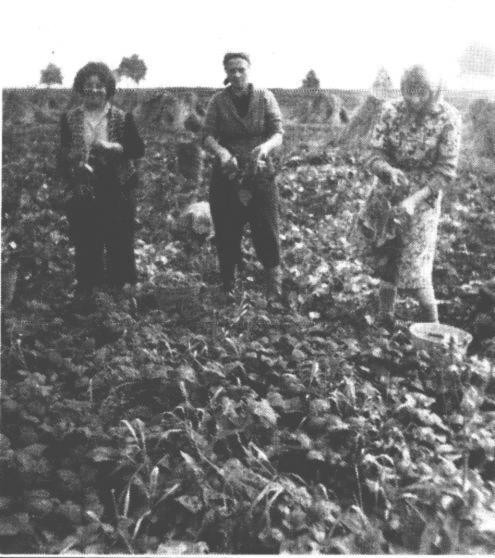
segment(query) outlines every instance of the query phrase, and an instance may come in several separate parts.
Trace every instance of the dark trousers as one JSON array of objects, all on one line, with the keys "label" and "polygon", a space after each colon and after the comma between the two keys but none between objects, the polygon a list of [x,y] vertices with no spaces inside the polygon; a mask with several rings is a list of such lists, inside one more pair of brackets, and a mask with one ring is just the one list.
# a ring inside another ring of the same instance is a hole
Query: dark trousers
[{"label": "dark trousers", "polygon": [[237,185],[222,174],[219,168],[214,167],[209,196],[210,206],[215,232],[217,250],[222,280],[225,288],[231,288],[234,278],[235,268],[241,259],[241,244],[243,231],[245,224],[249,223],[254,247],[258,258],[265,268],[270,268],[280,264],[279,232],[279,203],[278,190],[272,178],[261,182],[254,187],[251,200],[246,207],[239,201]]},{"label": "dark trousers", "polygon": [[75,248],[75,267],[78,290],[87,291],[106,282],[115,287],[120,287],[127,283],[136,283],[136,271],[134,251],[134,229],[135,207],[134,201],[129,191],[128,195],[118,194],[102,196],[98,196],[94,199],[73,198],[68,207],[68,216],[70,228],[70,236]]}]

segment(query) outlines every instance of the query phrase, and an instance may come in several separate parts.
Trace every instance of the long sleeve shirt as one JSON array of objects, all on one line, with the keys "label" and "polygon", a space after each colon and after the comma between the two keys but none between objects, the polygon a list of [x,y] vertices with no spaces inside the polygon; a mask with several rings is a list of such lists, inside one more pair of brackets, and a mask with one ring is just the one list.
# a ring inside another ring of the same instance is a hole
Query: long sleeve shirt
[{"label": "long sleeve shirt", "polygon": [[224,89],[213,96],[209,103],[203,132],[205,137],[212,136],[224,147],[237,156],[243,156],[250,152],[253,148],[277,133],[283,133],[282,116],[279,106],[273,94],[269,90],[261,89],[253,89],[246,116],[239,115],[229,90]]},{"label": "long sleeve shirt", "polygon": [[115,169],[121,180],[125,181],[129,175],[134,172],[133,160],[141,158],[144,154],[144,144],[139,134],[132,113],[125,113],[121,110],[113,106],[109,106],[102,121],[90,131],[84,109],[79,106],[62,115],[60,126],[60,139],[59,168],[63,177],[70,180],[80,162],[88,162],[92,143],[99,139],[107,139],[121,144],[124,152],[113,158]]},{"label": "long sleeve shirt", "polygon": [[382,159],[394,166],[404,171],[414,171],[427,176],[438,174],[450,179],[455,178],[460,145],[461,119],[458,111],[446,102],[440,101],[431,106],[420,122],[407,108],[403,99],[385,105],[380,117],[371,134],[369,164],[378,159]]}]

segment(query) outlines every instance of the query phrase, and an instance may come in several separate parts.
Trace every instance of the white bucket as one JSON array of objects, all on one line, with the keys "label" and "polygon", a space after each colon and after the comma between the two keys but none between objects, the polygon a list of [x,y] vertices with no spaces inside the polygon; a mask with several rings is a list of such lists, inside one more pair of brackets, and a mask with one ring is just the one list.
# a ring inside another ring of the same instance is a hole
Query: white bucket
[{"label": "white bucket", "polygon": [[436,354],[451,351],[455,354],[460,356],[464,356],[470,343],[473,339],[471,334],[459,328],[439,323],[413,323],[409,329],[414,347],[419,350],[423,350]]}]

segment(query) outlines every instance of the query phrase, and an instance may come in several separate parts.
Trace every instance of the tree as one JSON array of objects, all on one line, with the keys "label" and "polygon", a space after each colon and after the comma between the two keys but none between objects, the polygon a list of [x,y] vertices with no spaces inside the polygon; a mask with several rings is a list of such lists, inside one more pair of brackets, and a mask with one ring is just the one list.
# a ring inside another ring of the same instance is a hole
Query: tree
[{"label": "tree", "polygon": [[124,77],[128,77],[134,81],[138,85],[140,81],[144,78],[146,74],[147,68],[143,60],[139,58],[138,54],[134,54],[129,57],[123,57],[118,68],[117,68],[116,72],[119,76]]},{"label": "tree", "polygon": [[372,85],[372,91],[374,95],[378,98],[383,99],[388,97],[392,93],[393,87],[392,81],[390,76],[385,68],[381,67],[378,72],[374,81]]},{"label": "tree", "polygon": [[320,81],[317,76],[314,70],[312,68],[307,74],[305,78],[302,83],[302,87],[306,89],[319,89],[320,87]]},{"label": "tree", "polygon": [[49,63],[45,69],[41,70],[41,74],[40,81],[41,84],[45,84],[49,87],[54,84],[62,84],[62,76],[61,69],[53,63]]},{"label": "tree", "polygon": [[392,89],[392,80],[386,69],[382,66],[378,71],[377,75],[373,83],[372,88],[382,88],[386,90]]}]

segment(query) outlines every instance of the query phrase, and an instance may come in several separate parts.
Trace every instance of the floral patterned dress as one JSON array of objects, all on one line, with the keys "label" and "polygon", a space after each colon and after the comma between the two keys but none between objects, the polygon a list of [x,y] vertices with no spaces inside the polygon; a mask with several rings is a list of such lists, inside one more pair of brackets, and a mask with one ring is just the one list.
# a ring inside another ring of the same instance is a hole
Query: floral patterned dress
[{"label": "floral patterned dress", "polygon": [[[405,173],[409,183],[406,188],[402,187],[387,186],[377,179],[361,217],[375,223],[374,242],[380,237],[381,248],[386,248],[386,241],[394,237],[394,232],[380,214],[380,207],[393,207],[410,195],[427,185],[434,176],[440,175],[450,181],[455,177],[460,144],[461,119],[456,109],[442,101],[434,102],[420,121],[408,109],[403,99],[385,105],[379,120],[372,131],[370,141],[371,154],[368,160],[369,165],[378,160],[384,160]],[[407,226],[395,220],[401,232],[400,241],[393,244],[393,250],[400,252],[393,280],[400,288],[416,289],[430,285],[431,281],[441,203],[441,193],[417,205],[415,212]],[[375,203],[379,196],[382,201]],[[382,276],[386,281],[391,278]]]}]

